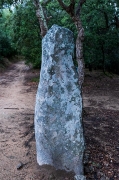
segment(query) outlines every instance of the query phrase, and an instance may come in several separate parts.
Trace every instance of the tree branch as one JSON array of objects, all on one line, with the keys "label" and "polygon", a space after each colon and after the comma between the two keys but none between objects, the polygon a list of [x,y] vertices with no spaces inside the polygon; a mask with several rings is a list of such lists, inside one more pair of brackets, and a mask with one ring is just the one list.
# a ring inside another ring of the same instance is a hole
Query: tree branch
[{"label": "tree branch", "polygon": [[106,25],[106,29],[110,28],[109,27],[109,22],[107,13],[103,10],[99,9],[95,9],[97,10],[104,14],[105,21]]},{"label": "tree branch", "polygon": [[119,28],[119,20],[117,16],[115,15],[116,27],[117,28]]},{"label": "tree branch", "polygon": [[69,11],[68,9],[70,15],[73,16],[75,15],[75,0],[70,0],[70,5],[68,7]]},{"label": "tree branch", "polygon": [[67,11],[68,6],[65,5],[67,4],[64,4],[62,0],[57,0],[62,8],[66,11]]},{"label": "tree branch", "polygon": [[48,4],[51,0],[40,0],[41,5],[43,5],[43,6]]},{"label": "tree branch", "polygon": [[106,25],[107,30],[109,27],[109,23],[108,16],[106,12],[103,12],[104,14]]},{"label": "tree branch", "polygon": [[105,21],[106,23],[106,27],[101,29],[104,30],[102,29],[107,30],[113,25],[117,26],[115,27],[118,28],[119,28],[119,22],[118,17],[115,16],[114,19],[115,17],[115,22],[113,22],[109,24],[109,19],[107,14],[104,10],[98,9],[95,10],[99,11],[104,14]]},{"label": "tree branch", "polygon": [[76,9],[76,16],[80,15],[80,12],[83,5],[86,1],[87,0],[80,0]]},{"label": "tree branch", "polygon": [[64,4],[62,0],[57,0],[62,8],[72,17],[74,16],[75,6],[75,0],[70,0],[70,5],[68,6],[65,4]]}]

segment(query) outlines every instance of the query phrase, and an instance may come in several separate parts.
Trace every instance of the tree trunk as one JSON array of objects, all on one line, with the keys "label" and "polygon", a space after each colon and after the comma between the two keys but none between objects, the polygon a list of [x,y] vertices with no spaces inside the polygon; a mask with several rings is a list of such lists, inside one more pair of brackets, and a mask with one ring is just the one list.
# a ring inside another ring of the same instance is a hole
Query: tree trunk
[{"label": "tree trunk", "polygon": [[68,6],[66,6],[62,0],[58,0],[58,1],[60,5],[70,16],[74,22],[77,29],[78,35],[77,34],[76,45],[76,58],[78,65],[79,80],[79,84],[81,87],[84,80],[84,68],[83,53],[83,49],[84,33],[84,29],[83,29],[81,21],[80,16],[81,9],[83,5],[86,1],[87,0],[79,0],[77,7],[78,8],[75,8],[75,4],[76,4],[75,0],[70,0],[70,5]]},{"label": "tree trunk", "polygon": [[102,52],[102,57],[103,69],[104,75],[105,73],[105,57],[104,46],[102,44],[101,48]]},{"label": "tree trunk", "polygon": [[83,53],[83,49],[84,33],[84,29],[83,29],[81,21],[79,17],[77,16],[73,18],[72,18],[76,26],[78,33],[76,41],[76,58],[78,65],[79,80],[79,84],[81,87],[84,80],[84,66]]},{"label": "tree trunk", "polygon": [[38,1],[40,0],[34,0],[34,4],[36,8],[36,15],[38,19],[40,27],[41,33],[40,34],[42,38],[45,36],[48,30],[47,23],[43,8],[40,2]]}]

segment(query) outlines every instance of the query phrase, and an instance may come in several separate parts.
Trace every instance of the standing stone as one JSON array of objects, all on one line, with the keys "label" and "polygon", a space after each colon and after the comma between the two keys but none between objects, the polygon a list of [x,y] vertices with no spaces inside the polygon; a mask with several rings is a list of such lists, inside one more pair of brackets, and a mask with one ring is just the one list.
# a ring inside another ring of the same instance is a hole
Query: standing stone
[{"label": "standing stone", "polygon": [[74,171],[76,175],[83,175],[83,165],[82,161],[83,159],[84,143],[82,123],[82,102],[81,91],[78,82],[78,74],[73,62],[74,44],[73,33],[69,30],[65,28],[60,27],[54,24],[43,39],[42,44],[42,63],[40,77],[40,81],[37,93],[36,101],[35,114],[35,132],[37,152],[37,161],[39,165],[47,164],[55,166],[55,168],[60,169],[64,169],[67,171]]}]

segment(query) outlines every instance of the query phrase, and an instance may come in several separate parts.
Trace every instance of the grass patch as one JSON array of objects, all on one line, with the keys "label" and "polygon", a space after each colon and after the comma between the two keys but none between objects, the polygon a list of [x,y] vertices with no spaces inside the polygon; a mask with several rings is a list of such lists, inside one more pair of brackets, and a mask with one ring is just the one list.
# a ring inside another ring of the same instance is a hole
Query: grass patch
[{"label": "grass patch", "polygon": [[83,87],[88,87],[90,84],[84,82]]},{"label": "grass patch", "polygon": [[38,84],[39,80],[39,77],[35,77],[31,79],[31,82],[37,82]]},{"label": "grass patch", "polygon": [[0,68],[5,68],[5,67],[1,62],[0,64]]},{"label": "grass patch", "polygon": [[113,74],[108,72],[103,73],[108,77],[111,78],[113,78]]}]

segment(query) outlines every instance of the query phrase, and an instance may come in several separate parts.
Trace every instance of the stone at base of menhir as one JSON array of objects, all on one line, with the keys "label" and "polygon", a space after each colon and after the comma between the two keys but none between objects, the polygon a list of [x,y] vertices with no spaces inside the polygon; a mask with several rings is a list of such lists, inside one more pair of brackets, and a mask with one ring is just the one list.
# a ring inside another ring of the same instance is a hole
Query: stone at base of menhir
[{"label": "stone at base of menhir", "polygon": [[86,177],[82,175],[76,175],[74,178],[74,180],[86,180]]},{"label": "stone at base of menhir", "polygon": [[63,169],[67,171],[74,171],[76,175],[83,175],[83,165],[82,161],[83,159],[84,143],[82,123],[82,100],[80,87],[78,81],[78,74],[73,62],[74,45],[74,41],[73,34],[70,30],[54,25],[48,32],[43,39],[42,44],[42,63],[40,75],[40,81],[38,89],[36,98],[35,117],[35,133],[37,152],[37,160],[39,165],[47,164],[52,165],[57,169]]}]

